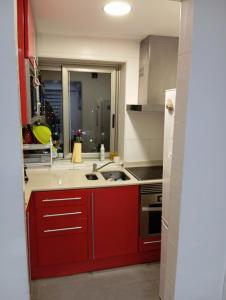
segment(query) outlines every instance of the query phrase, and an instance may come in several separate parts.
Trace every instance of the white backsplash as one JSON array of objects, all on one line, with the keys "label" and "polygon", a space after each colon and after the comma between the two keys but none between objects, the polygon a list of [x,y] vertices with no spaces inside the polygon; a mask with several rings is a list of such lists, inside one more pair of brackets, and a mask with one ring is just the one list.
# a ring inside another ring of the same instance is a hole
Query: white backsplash
[{"label": "white backsplash", "polygon": [[125,139],[124,160],[125,162],[142,161],[148,161],[163,160],[163,144],[164,122],[164,113],[145,113],[133,112],[131,113],[126,113],[125,120]]}]

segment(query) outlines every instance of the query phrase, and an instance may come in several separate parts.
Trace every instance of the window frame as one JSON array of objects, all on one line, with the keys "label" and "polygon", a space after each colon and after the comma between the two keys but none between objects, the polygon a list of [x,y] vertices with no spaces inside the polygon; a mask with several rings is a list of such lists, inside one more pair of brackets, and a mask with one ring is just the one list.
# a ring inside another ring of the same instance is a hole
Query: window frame
[{"label": "window frame", "polygon": [[[120,84],[120,71],[121,69],[120,64],[116,64],[108,62],[99,62],[77,61],[70,61],[70,62],[59,59],[55,61],[51,59],[45,58],[40,58],[40,70],[61,71],[62,79],[62,88],[63,110],[63,132],[64,150],[63,154],[65,159],[71,159],[72,155],[69,151],[69,140],[70,142],[69,133],[69,91],[69,71],[82,72],[105,73],[111,73],[111,107],[110,130],[110,151],[105,153],[106,158],[110,157],[110,152],[117,152],[118,150],[118,107]],[[99,158],[99,152],[86,153],[82,152],[82,158],[91,159],[95,159]],[[114,117],[114,129],[112,123]]]}]

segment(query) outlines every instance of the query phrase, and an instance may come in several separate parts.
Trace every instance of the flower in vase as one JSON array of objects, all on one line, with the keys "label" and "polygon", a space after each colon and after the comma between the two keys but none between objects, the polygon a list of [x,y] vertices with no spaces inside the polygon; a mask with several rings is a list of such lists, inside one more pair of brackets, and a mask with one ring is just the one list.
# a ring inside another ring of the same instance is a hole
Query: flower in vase
[{"label": "flower in vase", "polygon": [[82,138],[85,133],[85,131],[84,133],[81,129],[77,129],[73,131],[74,137],[74,142],[82,143],[80,142],[82,142]]}]

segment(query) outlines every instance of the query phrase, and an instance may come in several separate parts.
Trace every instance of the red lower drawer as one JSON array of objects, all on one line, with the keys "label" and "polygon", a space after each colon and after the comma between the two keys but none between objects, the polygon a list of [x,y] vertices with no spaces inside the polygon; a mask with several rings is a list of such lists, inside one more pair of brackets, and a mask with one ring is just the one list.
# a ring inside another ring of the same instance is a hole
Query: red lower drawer
[{"label": "red lower drawer", "polygon": [[61,235],[41,237],[38,240],[38,265],[41,266],[59,265],[64,264],[83,261],[88,259],[87,235],[85,232],[80,234],[74,234],[64,235],[66,234]]},{"label": "red lower drawer", "polygon": [[72,216],[73,217],[67,217],[67,220],[66,218],[58,219],[57,222],[55,220],[51,219],[46,220],[37,226],[38,235],[41,236],[50,236],[63,235],[67,235],[81,233],[87,232],[87,219],[76,218]]},{"label": "red lower drawer", "polygon": [[43,207],[54,207],[61,206],[65,207],[67,206],[86,205],[87,203],[87,193],[83,190],[55,190],[57,191],[37,192],[35,194],[35,200],[36,208]]},{"label": "red lower drawer", "polygon": [[75,224],[79,224],[80,220],[85,219],[87,219],[87,211],[86,207],[82,206],[78,207],[54,207],[42,209],[40,209],[36,212],[36,216],[38,227],[42,229],[49,228],[53,228],[70,227],[74,225]]},{"label": "red lower drawer", "polygon": [[52,215],[59,215],[58,217],[62,216],[66,216],[70,214],[71,213],[75,213],[82,218],[87,217],[87,206],[83,205],[74,205],[72,206],[64,206],[50,207],[40,208],[36,210],[36,215],[41,218],[42,218],[47,215],[48,215],[49,219]]}]

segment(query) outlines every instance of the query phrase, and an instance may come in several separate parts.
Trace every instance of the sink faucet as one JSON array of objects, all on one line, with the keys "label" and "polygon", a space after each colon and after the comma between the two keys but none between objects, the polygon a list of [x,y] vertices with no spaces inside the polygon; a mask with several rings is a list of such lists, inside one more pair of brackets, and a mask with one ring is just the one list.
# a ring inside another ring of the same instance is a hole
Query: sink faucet
[{"label": "sink faucet", "polygon": [[97,172],[98,171],[104,167],[110,164],[115,163],[111,161],[112,162],[109,162],[103,165],[98,168],[97,167],[97,163],[93,163],[93,172]]}]

